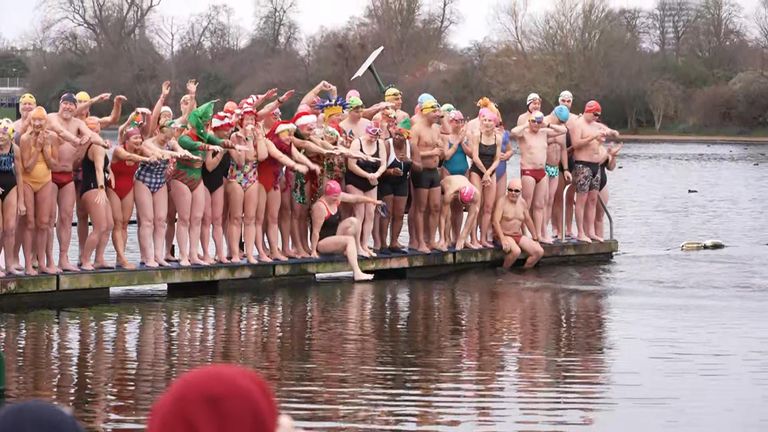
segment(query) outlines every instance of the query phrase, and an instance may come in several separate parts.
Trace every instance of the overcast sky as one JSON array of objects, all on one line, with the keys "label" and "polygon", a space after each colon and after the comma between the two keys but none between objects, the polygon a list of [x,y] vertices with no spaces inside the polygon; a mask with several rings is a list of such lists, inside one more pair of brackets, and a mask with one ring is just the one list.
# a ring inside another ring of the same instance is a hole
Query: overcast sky
[{"label": "overcast sky", "polygon": [[[297,18],[303,35],[314,34],[321,26],[330,27],[343,25],[350,17],[361,14],[367,2],[363,0],[298,0],[300,12]],[[451,35],[452,42],[459,46],[465,46],[476,40],[480,40],[489,35],[494,25],[493,10],[500,0],[458,0],[458,9],[461,16],[461,22],[454,29]],[[37,0],[0,0],[2,2],[14,2],[13,8],[9,7],[0,15],[0,34],[4,39],[14,40],[23,35],[30,27],[37,12]],[[163,0],[158,10],[162,14],[179,16],[183,17],[203,10],[211,3],[222,3],[222,1],[200,0]],[[247,29],[252,26],[254,14],[254,0],[227,0],[224,2],[237,10],[243,26]],[[646,7],[655,0],[608,0],[613,6],[636,7]],[[751,17],[758,0],[737,0],[744,9],[744,16]],[[534,4],[551,4],[551,2],[530,2]]]}]

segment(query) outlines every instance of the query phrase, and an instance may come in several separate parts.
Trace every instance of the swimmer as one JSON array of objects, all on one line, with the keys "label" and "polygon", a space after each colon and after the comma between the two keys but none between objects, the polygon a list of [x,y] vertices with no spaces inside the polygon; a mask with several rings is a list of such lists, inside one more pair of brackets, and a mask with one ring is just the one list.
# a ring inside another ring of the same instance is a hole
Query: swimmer
[{"label": "swimmer", "polygon": [[[544,251],[538,241],[537,231],[530,216],[527,205],[521,195],[522,191],[522,185],[519,179],[512,179],[507,187],[506,194],[497,203],[493,217],[493,225],[496,236],[501,242],[503,250],[506,254],[502,268],[509,269],[515,262],[523,250],[528,253],[528,257],[523,268],[532,268],[543,257]],[[532,238],[523,236],[523,225],[525,225],[532,234]]]}]

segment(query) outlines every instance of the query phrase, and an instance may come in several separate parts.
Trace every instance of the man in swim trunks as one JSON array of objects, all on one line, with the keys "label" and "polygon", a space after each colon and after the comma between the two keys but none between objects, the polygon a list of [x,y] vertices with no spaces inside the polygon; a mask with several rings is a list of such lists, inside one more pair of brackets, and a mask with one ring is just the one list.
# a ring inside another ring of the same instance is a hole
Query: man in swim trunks
[{"label": "man in swim trunks", "polygon": [[471,230],[476,229],[477,223],[477,218],[480,208],[481,194],[471,183],[467,177],[463,175],[448,175],[441,181],[442,197],[442,208],[440,222],[440,236],[441,240],[438,246],[438,250],[447,250],[447,241],[450,237],[449,232],[451,229],[451,206],[455,202],[461,205],[462,213],[464,207],[468,207],[468,215],[464,224],[456,241],[456,250],[463,249]]},{"label": "man in swim trunks", "polygon": [[[548,177],[549,185],[549,192],[544,215],[544,223],[540,234],[543,238],[547,238],[547,226],[552,223],[552,231],[555,237],[559,236],[560,231],[562,224],[562,188],[561,183],[571,182],[570,163],[568,156],[567,141],[568,133],[556,137],[548,139],[547,158],[545,168]],[[558,125],[563,125],[569,119],[570,115],[568,107],[564,105],[558,105],[551,114],[545,117],[545,122]],[[559,196],[559,206],[554,206],[558,201]],[[563,176],[560,175],[562,170]]]},{"label": "man in swim trunks", "polygon": [[438,228],[441,205],[441,176],[438,168],[440,160],[444,157],[446,145],[445,139],[440,132],[440,123],[441,117],[440,106],[436,100],[429,100],[421,104],[420,111],[421,115],[411,130],[414,154],[412,159],[421,165],[410,174],[414,188],[413,212],[416,249],[421,252],[427,253],[436,247],[435,236]]},{"label": "man in swim trunks", "polygon": [[77,99],[70,93],[65,93],[60,100],[59,111],[48,115],[49,123],[59,124],[63,129],[76,136],[86,138],[77,145],[61,140],[58,149],[58,161],[56,167],[52,167],[52,179],[57,188],[58,216],[56,223],[57,238],[59,243],[59,268],[64,271],[78,271],[77,267],[69,263],[68,254],[72,231],[72,220],[77,193],[74,183],[73,165],[76,159],[82,156],[83,151],[77,152],[80,148],[88,145],[82,142],[90,142],[106,147],[104,141],[96,134],[91,131],[83,121],[75,117],[77,106]]},{"label": "man in swim trunks", "polygon": [[[560,125],[544,123],[544,115],[539,111],[535,111],[529,116],[529,120],[524,124],[516,127],[510,131],[510,135],[518,140],[520,151],[521,180],[524,201],[533,207],[533,219],[537,236],[541,233],[544,220],[544,211],[547,198],[549,185],[545,168],[547,156],[548,140],[566,133],[566,128]],[[552,239],[547,236],[541,241],[551,243]]]},{"label": "man in swim trunks", "polygon": [[575,206],[578,235],[578,240],[590,243],[594,240],[603,241],[594,231],[594,223],[600,183],[600,164],[601,160],[600,147],[607,136],[618,137],[618,132],[598,122],[602,110],[600,104],[593,100],[587,103],[583,115],[574,122],[573,133],[572,137],[574,154],[573,180],[576,190],[576,202]]},{"label": "man in swim trunks", "polygon": [[[504,269],[509,269],[515,262],[521,253],[524,250],[528,255],[524,268],[532,268],[543,257],[544,251],[538,241],[537,231],[530,216],[526,202],[521,196],[522,185],[519,179],[512,179],[507,187],[506,194],[499,199],[494,210],[493,219],[494,232],[501,242],[503,250],[506,254],[503,264]],[[532,239],[524,236],[522,230],[524,224],[532,234]]]},{"label": "man in swim trunks", "polygon": [[540,96],[536,93],[532,93],[528,95],[526,102],[527,107],[527,111],[518,117],[517,125],[520,126],[525,125],[529,120],[531,114],[535,112],[540,111],[541,107],[541,100]]}]

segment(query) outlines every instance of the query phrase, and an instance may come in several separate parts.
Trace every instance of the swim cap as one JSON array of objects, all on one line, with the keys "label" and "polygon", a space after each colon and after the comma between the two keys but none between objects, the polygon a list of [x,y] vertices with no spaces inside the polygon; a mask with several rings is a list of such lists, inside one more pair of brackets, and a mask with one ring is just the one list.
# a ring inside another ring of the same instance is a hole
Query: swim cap
[{"label": "swim cap", "polygon": [[32,110],[30,114],[30,115],[32,119],[46,119],[47,117],[47,113],[46,111],[43,107],[39,106]]},{"label": "swim cap", "polygon": [[77,104],[77,100],[75,97],[72,93],[66,93],[62,95],[60,99],[60,103],[68,102],[73,104]]},{"label": "swim cap", "polygon": [[541,100],[540,96],[536,93],[533,93],[529,94],[526,100],[526,105],[528,106],[533,102],[536,100]]},{"label": "swim cap", "polygon": [[493,120],[494,122],[498,122],[498,117],[494,111],[493,111],[489,108],[481,108],[478,115],[481,119],[486,118]]},{"label": "swim cap", "polygon": [[348,103],[349,102],[351,98],[355,97],[356,98],[360,98],[360,94],[357,90],[353,89],[352,89],[348,91],[345,97],[345,99]]},{"label": "swim cap", "polygon": [[435,100],[428,100],[421,104],[421,111],[424,115],[425,114],[431,113],[437,111],[440,107],[439,103]]},{"label": "swim cap", "polygon": [[124,134],[124,141],[128,141],[131,137],[137,136],[141,137],[141,130],[137,127],[134,127],[127,129]]},{"label": "swim cap", "polygon": [[419,105],[423,105],[425,102],[430,101],[436,101],[436,98],[430,94],[426,93],[424,93],[419,96],[417,101]]},{"label": "swim cap", "polygon": [[459,121],[464,120],[464,117],[462,112],[458,110],[453,110],[455,111],[451,111],[448,115],[449,119],[455,121]]},{"label": "swim cap", "polygon": [[569,99],[572,100],[573,98],[573,96],[571,92],[567,90],[565,90],[561,92],[559,96],[558,101],[561,101],[565,99]]},{"label": "swim cap", "polygon": [[173,116],[173,113],[172,109],[168,106],[163,106],[160,111],[160,114],[162,114],[166,112]]},{"label": "swim cap", "polygon": [[470,203],[474,198],[476,191],[474,187],[470,185],[466,185],[468,186],[462,187],[459,191],[459,199],[461,203],[466,204]]},{"label": "swim cap", "polygon": [[456,110],[456,108],[451,104],[447,103],[442,105],[440,109],[442,112],[449,113]]},{"label": "swim cap", "polygon": [[602,111],[601,105],[596,101],[594,100],[590,100],[585,106],[584,113],[601,113]]},{"label": "swim cap", "polygon": [[363,107],[364,105],[363,101],[358,97],[357,96],[353,96],[348,99],[348,106],[350,110],[360,107]]},{"label": "swim cap", "polygon": [[225,128],[233,126],[233,123],[231,118],[227,113],[222,111],[212,116],[211,127],[213,131],[218,129]]},{"label": "swim cap", "polygon": [[19,101],[20,105],[21,103],[30,102],[36,105],[36,98],[30,93],[24,93],[19,99]]},{"label": "swim cap", "polygon": [[101,130],[100,125],[99,118],[94,116],[90,116],[85,119],[85,123],[88,128],[92,131],[96,133],[97,133]]},{"label": "swim cap", "polygon": [[235,113],[238,108],[238,106],[236,102],[232,101],[228,101],[224,106],[223,111],[229,114],[231,114]]},{"label": "swim cap", "polygon": [[300,127],[312,124],[316,124],[318,119],[317,117],[309,112],[298,112],[291,121],[295,126]]},{"label": "swim cap", "polygon": [[293,134],[294,133],[296,129],[296,125],[288,121],[281,121],[274,126],[275,129],[274,132],[277,136],[284,132],[289,132],[287,133]]},{"label": "swim cap", "polygon": [[529,120],[532,120],[539,124],[543,122],[544,118],[544,117],[543,113],[539,111],[536,111],[530,114]]},{"label": "swim cap", "polygon": [[568,107],[564,105],[558,105],[553,111],[555,115],[558,119],[561,122],[565,123],[569,118],[570,113]]},{"label": "swim cap", "polygon": [[10,137],[9,138],[13,139],[14,134],[13,123],[10,119],[6,118],[3,118],[0,122],[0,134],[8,135]]},{"label": "swim cap", "polygon": [[75,96],[77,102],[87,102],[91,100],[90,96],[87,92],[83,91],[79,91]]},{"label": "swim cap", "polygon": [[397,88],[391,87],[385,91],[385,101],[389,102],[390,101],[395,100],[401,97],[402,93]]},{"label": "swim cap", "polygon": [[328,196],[336,197],[341,195],[342,190],[340,184],[335,180],[330,180],[326,182],[324,194]]}]

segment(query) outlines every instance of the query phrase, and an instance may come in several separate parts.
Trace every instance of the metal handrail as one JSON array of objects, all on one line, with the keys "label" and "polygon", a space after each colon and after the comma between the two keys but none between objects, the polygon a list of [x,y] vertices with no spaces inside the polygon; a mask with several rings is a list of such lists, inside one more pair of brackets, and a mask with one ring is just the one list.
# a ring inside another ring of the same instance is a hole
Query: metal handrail
[{"label": "metal handrail", "polygon": [[[566,199],[567,193],[572,184],[568,184],[564,186],[563,197],[563,212],[562,225],[560,235],[561,241],[565,241],[566,231],[566,215],[567,203]],[[613,220],[611,215],[606,205],[598,194],[598,200],[604,212],[608,219],[609,223],[609,239],[612,240],[614,239],[614,233]]]}]

